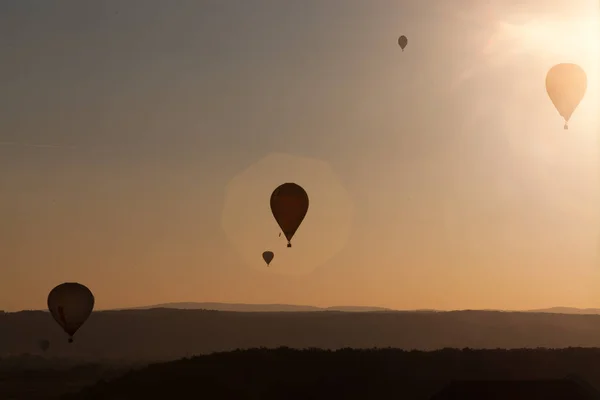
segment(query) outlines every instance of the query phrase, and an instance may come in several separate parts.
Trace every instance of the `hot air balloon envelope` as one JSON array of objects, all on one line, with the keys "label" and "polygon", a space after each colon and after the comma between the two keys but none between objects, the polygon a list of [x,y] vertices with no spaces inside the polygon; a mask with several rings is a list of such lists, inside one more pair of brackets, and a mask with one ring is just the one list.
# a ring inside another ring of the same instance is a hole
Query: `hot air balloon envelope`
[{"label": "hot air balloon envelope", "polygon": [[309,199],[305,190],[300,186],[294,183],[284,183],[275,189],[272,194],[270,200],[271,209],[274,217],[285,236],[288,241],[287,247],[292,247],[290,242],[306,215],[309,205]]},{"label": "hot air balloon envelope", "polygon": [[553,104],[559,113],[565,119],[565,129],[568,129],[568,123],[573,113],[583,98],[587,88],[587,77],[585,71],[579,66],[575,64],[565,63],[554,65],[548,72],[546,78],[546,90]]},{"label": "hot air balloon envelope", "polygon": [[398,42],[398,43],[401,48],[403,52],[404,50],[407,45],[408,41],[406,36],[403,35],[399,37]]},{"label": "hot air balloon envelope", "polygon": [[73,282],[68,282],[59,285],[50,292],[47,300],[48,308],[52,316],[55,320],[69,336],[69,342],[72,342],[72,337],[88,318],[93,310],[95,300],[91,291],[85,286],[81,284]]},{"label": "hot air balloon envelope", "polygon": [[262,255],[263,259],[266,263],[268,265],[271,263],[274,257],[274,253],[270,251],[264,251]]}]

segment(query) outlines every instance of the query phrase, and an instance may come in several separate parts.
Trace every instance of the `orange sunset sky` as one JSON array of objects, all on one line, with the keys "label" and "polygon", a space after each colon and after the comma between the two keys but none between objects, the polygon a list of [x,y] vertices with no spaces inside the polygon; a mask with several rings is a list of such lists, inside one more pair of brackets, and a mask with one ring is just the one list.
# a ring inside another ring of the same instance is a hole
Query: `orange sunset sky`
[{"label": "orange sunset sky", "polygon": [[[401,309],[527,309],[556,306],[600,307],[600,38],[600,5],[597,0],[430,0],[306,0],[48,1],[1,1],[0,7],[0,310],[45,309],[48,291],[64,281],[78,281],[94,291],[97,309],[186,301],[380,306]],[[553,64],[575,62],[588,73],[588,90],[566,130],[544,87],[546,72]],[[303,185],[312,201],[307,215],[288,250],[268,207],[272,189],[286,181]],[[270,268],[260,258],[266,249],[276,253]],[[403,34],[409,38],[406,50],[401,52],[396,39]]]}]

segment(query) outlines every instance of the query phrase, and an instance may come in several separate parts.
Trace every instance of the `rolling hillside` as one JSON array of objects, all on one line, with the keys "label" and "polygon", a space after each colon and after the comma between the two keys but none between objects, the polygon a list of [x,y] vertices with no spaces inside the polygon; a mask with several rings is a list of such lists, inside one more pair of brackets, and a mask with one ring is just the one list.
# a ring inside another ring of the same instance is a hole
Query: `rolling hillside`
[{"label": "rolling hillside", "polygon": [[334,311],[314,312],[239,312],[167,309],[162,309],[95,312],[75,336],[75,343],[68,345],[66,336],[46,312],[36,311],[0,314],[0,355],[28,353],[39,353],[38,342],[40,338],[48,338],[52,344],[46,356],[74,357],[87,359],[168,360],[192,355],[243,348],[288,346],[294,348],[316,347],[328,349],[386,347],[409,349],[432,350],[446,347],[463,348],[532,348],[539,347],[560,348],[572,346],[600,347],[600,315],[568,315],[562,314],[483,311],[427,312],[371,312],[353,313]]}]

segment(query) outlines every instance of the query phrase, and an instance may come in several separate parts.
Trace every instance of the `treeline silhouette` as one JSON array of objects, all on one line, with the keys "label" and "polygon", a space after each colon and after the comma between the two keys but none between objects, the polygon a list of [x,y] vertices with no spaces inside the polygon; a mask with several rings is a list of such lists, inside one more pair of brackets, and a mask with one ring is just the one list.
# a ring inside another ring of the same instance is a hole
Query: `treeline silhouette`
[{"label": "treeline silhouette", "polygon": [[253,349],[211,354],[164,363],[154,364],[128,373],[111,381],[102,381],[79,392],[62,396],[62,400],[141,399],[178,399],[199,398],[220,399],[402,399],[428,399],[454,380],[481,380],[562,379],[568,376],[589,383],[589,389],[594,392],[593,386],[600,387],[600,349],[593,348],[490,350],[446,349],[430,352],[389,349],[343,349],[335,351],[318,349],[296,350],[284,347],[276,349]]},{"label": "treeline silhouette", "polygon": [[0,399],[39,400],[47,400],[60,398],[63,394],[81,389],[86,386],[92,385],[101,380],[110,380],[122,375],[131,369],[132,364],[116,364],[82,363],[75,360],[54,359],[44,359],[36,356],[24,355],[0,359]]},{"label": "treeline silhouette", "polygon": [[94,361],[101,359],[120,359],[149,362],[174,360],[191,355],[233,350],[237,348],[275,347],[340,349],[346,347],[357,348],[390,347],[407,349],[432,350],[443,348],[531,348],[600,347],[600,315],[583,315],[482,311],[432,312],[372,312],[358,313],[336,312],[293,312],[289,313],[233,312],[199,310],[151,309],[95,312],[75,336],[75,342],[69,346],[66,336],[47,312],[33,311],[0,315],[0,356],[25,353],[40,354],[39,339],[48,339],[51,344],[44,356],[53,357],[58,356]]}]

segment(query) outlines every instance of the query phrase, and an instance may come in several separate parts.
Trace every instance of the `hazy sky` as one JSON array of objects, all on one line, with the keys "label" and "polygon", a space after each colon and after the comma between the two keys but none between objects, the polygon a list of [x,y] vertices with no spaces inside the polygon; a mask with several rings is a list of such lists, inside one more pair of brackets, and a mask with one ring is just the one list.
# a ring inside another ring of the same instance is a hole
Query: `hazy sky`
[{"label": "hazy sky", "polygon": [[[329,305],[373,305],[397,308],[488,308],[521,309],[552,306],[600,307],[600,115],[600,7],[597,0],[429,0],[209,0],[54,1],[10,0],[0,4],[0,310],[44,308],[48,291],[63,281],[79,281],[95,292],[97,309],[183,301],[208,301]],[[588,91],[566,131],[544,88],[546,70],[560,62],[578,62],[588,73]],[[288,250],[269,211],[269,197],[273,188],[289,180],[305,187],[312,202],[307,216]],[[276,252],[270,269],[261,260],[264,249]],[[403,33],[409,38],[405,53],[400,51],[396,40]]]}]

